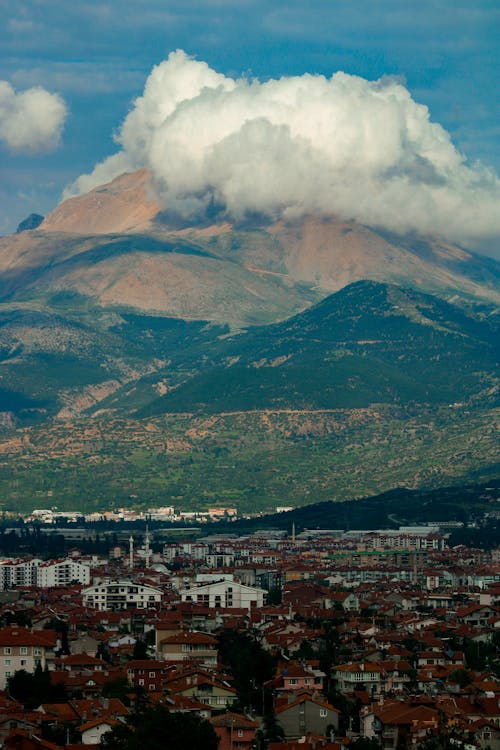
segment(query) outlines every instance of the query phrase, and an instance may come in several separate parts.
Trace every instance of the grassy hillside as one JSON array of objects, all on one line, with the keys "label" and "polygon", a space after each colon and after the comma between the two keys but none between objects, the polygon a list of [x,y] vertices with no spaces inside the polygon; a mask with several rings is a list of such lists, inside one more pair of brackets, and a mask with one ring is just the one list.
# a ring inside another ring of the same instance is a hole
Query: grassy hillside
[{"label": "grassy hillside", "polygon": [[138,412],[138,416],[149,416],[165,412],[191,411],[216,413],[224,410],[276,408],[317,409],[367,407],[372,404],[451,403],[494,392],[498,385],[498,330],[488,322],[469,316],[460,309],[434,297],[376,282],[357,282],[285,322],[257,329],[217,344],[212,357],[216,365],[210,369],[205,368],[165,395]]},{"label": "grassy hillside", "polygon": [[55,505],[59,508],[89,510],[131,505],[143,508],[173,503],[178,509],[203,509],[215,505],[235,505],[240,512],[271,511],[278,505],[297,505],[371,495],[396,487],[425,488],[488,480],[499,475],[497,438],[500,420],[500,410],[469,409],[442,407],[415,410],[387,407],[357,410],[237,412],[209,416],[169,415],[148,420],[126,420],[102,416],[9,431],[0,441],[0,493],[4,508],[24,510]]},{"label": "grassy hillside", "polygon": [[28,307],[4,306],[0,318],[0,492],[4,508],[27,510],[45,505],[86,510],[131,505],[146,507],[168,503],[184,509],[230,504],[245,512],[371,495],[393,487],[428,488],[490,479],[498,475],[498,331],[488,308],[471,314],[434,297],[376,282],[358,282],[285,322],[233,335],[223,326],[99,309],[82,297],[62,292],[47,299],[44,313]]}]

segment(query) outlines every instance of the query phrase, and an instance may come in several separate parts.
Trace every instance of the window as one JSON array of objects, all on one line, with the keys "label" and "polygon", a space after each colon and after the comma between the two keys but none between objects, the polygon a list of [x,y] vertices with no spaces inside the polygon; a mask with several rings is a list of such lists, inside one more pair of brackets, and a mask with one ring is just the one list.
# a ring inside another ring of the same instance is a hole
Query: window
[{"label": "window", "polygon": [[152,678],[156,677],[155,676],[155,672],[154,671],[150,671],[149,673],[149,677]]},{"label": "window", "polygon": [[238,737],[243,737],[243,729],[238,729]]},{"label": "window", "polygon": [[28,648],[26,647],[20,647],[20,654],[23,655],[27,655],[28,653]]},{"label": "window", "polygon": [[35,647],[34,650],[34,656],[41,656],[41,648]]},{"label": "window", "polygon": [[320,708],[320,712],[319,713],[320,717],[324,718],[327,717],[327,709],[323,708]]},{"label": "window", "polygon": [[4,654],[9,655],[13,652],[12,651],[11,647],[4,647]]},{"label": "window", "polygon": [[144,686],[144,679],[139,679],[138,682],[139,686]]},{"label": "window", "polygon": [[10,677],[11,676],[11,672],[10,671],[6,671],[5,674],[6,678]]},{"label": "window", "polygon": [[4,662],[5,666],[10,666],[11,664],[11,660],[9,659],[5,659]]},{"label": "window", "polygon": [[22,658],[20,662],[21,666],[26,666],[27,662],[27,660]]}]

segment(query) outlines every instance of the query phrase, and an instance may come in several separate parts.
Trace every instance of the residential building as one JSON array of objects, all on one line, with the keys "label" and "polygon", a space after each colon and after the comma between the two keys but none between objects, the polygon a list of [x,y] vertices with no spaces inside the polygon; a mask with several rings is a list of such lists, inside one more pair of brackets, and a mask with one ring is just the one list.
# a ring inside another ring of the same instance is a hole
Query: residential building
[{"label": "residential building", "polygon": [[253,588],[234,581],[222,580],[220,581],[183,589],[179,592],[183,602],[191,602],[203,605],[212,608],[244,608],[249,610],[263,606],[265,593],[262,589]]},{"label": "residential building", "polygon": [[83,605],[104,611],[116,611],[131,608],[145,609],[158,606],[161,602],[162,591],[151,586],[143,585],[124,579],[104,579],[82,591]]},{"label": "residential building", "polygon": [[259,726],[259,722],[237,713],[229,712],[209,719],[219,739],[218,750],[251,750],[255,745],[255,735],[256,731]]},{"label": "residential building", "polygon": [[184,631],[168,636],[160,641],[157,655],[159,659],[170,661],[182,661],[191,660],[207,666],[217,664],[217,642],[215,638],[205,633],[193,631]]},{"label": "residential building", "polygon": [[76,560],[69,558],[56,561],[48,561],[41,564],[37,567],[36,576],[36,585],[42,588],[67,585],[75,582],[84,585],[90,584],[90,566],[79,562]]},{"label": "residential building", "polygon": [[18,587],[31,586],[37,585],[37,569],[42,564],[42,560],[35,558],[29,559],[7,559],[0,561],[0,590],[7,590]]},{"label": "residential building", "polygon": [[159,661],[151,659],[138,659],[130,661],[127,665],[127,678],[130,684],[135,687],[142,687],[148,691],[160,691],[162,688],[162,683],[167,673],[167,666],[164,661]]},{"label": "residential building", "polygon": [[4,690],[9,677],[13,676],[16,671],[23,670],[33,673],[38,664],[43,669],[54,669],[55,651],[59,645],[55,631],[51,630],[32,630],[15,626],[0,629],[0,690]]},{"label": "residential building", "polygon": [[277,720],[287,739],[298,738],[312,732],[325,736],[328,732],[337,730],[339,725],[339,718],[340,712],[328,702],[324,697],[316,696],[308,692],[302,692],[298,694],[290,696],[287,702],[277,706],[275,710]]}]

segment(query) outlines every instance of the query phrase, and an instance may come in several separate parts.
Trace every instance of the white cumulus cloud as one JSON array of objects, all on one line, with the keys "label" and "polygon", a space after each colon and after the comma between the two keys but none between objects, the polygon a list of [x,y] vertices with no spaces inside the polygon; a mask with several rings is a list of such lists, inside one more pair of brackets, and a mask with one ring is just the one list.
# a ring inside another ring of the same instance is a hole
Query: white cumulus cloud
[{"label": "white cumulus cloud", "polygon": [[67,108],[65,102],[59,95],[52,93],[41,87],[34,87],[22,92],[16,92],[9,82],[0,80],[0,141],[13,151],[21,151],[38,152],[51,150],[59,144],[62,131],[67,114]]},{"label": "white cumulus cloud", "polygon": [[212,70],[206,63],[195,60],[178,50],[151,71],[142,96],[135,101],[116,138],[122,150],[97,166],[92,174],[80,177],[67,191],[66,195],[79,194],[126,171],[146,166],[151,171],[166,210],[195,221],[210,211],[238,221],[254,213],[274,218],[295,219],[307,214],[336,215],[396,231],[416,231],[441,234],[455,240],[476,241],[500,234],[500,181],[494,171],[479,164],[469,165],[455,147],[445,129],[431,120],[427,107],[414,101],[402,82],[392,78],[370,81],[338,71],[329,78],[310,74],[265,81],[229,78]]}]

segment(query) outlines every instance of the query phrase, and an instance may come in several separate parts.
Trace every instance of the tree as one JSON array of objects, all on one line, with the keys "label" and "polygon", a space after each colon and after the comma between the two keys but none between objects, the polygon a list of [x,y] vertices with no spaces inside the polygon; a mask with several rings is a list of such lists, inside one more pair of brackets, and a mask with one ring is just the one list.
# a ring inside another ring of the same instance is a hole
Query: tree
[{"label": "tree", "polygon": [[271,586],[267,594],[267,605],[280,605],[282,602],[282,592],[280,586]]},{"label": "tree", "polygon": [[211,724],[198,716],[186,713],[170,713],[162,704],[147,708],[133,715],[129,726],[120,725],[104,735],[99,746],[103,750],[164,750],[186,750],[186,748],[203,748],[203,750],[217,750],[218,738]]},{"label": "tree", "polygon": [[471,674],[466,668],[460,667],[450,672],[448,679],[450,683],[457,683],[461,689],[472,683],[472,679]]},{"label": "tree", "polygon": [[65,702],[67,699],[67,693],[62,683],[54,685],[51,683],[49,670],[43,670],[39,664],[32,675],[25,670],[17,670],[12,677],[8,678],[8,689],[11,695],[28,709],[36,708],[43,702]]},{"label": "tree", "polygon": [[147,645],[143,640],[137,638],[134,644],[132,658],[134,659],[143,660],[148,658]]},{"label": "tree", "polygon": [[234,685],[238,693],[238,697],[241,708],[253,707],[257,711],[262,712],[262,685],[272,678],[274,673],[274,659],[268,652],[264,650],[259,642],[246,633],[240,633],[234,630],[228,629],[221,632],[219,636],[219,654],[222,662],[234,676]]}]

